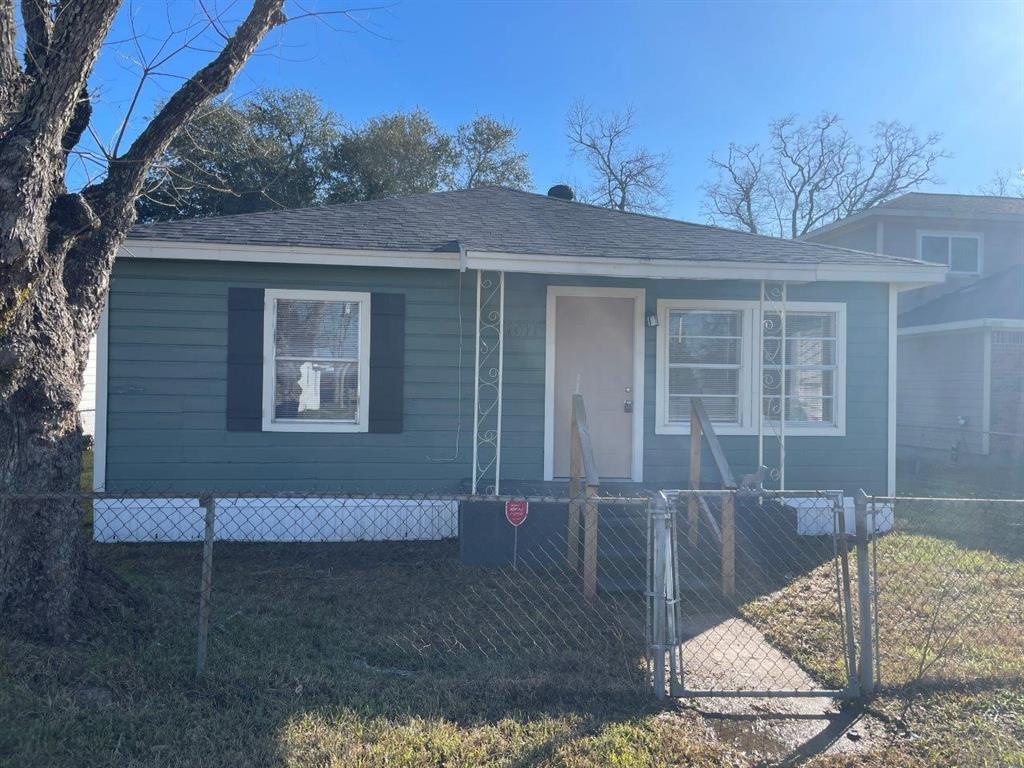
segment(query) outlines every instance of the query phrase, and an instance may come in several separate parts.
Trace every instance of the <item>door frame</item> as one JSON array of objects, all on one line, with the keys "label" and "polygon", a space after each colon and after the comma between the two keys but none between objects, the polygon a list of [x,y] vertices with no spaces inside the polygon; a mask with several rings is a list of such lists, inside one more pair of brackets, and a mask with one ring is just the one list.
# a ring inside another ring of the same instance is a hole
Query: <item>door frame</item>
[{"label": "door frame", "polygon": [[643,470],[644,378],[645,344],[644,321],[646,305],[646,291],[642,288],[601,287],[596,286],[547,286],[545,336],[545,395],[544,418],[544,481],[554,481],[554,383],[556,352],[556,303],[559,296],[578,296],[600,298],[630,298],[634,300],[634,327],[632,457],[631,478],[632,482],[643,482]]}]

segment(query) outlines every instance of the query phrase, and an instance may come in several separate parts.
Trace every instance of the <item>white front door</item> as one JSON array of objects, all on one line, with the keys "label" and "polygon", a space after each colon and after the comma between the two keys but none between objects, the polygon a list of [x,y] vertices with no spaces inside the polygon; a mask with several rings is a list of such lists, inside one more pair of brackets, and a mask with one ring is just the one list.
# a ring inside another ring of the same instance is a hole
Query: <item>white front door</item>
[{"label": "white front door", "polygon": [[553,370],[549,370],[549,406],[552,415],[550,447],[551,454],[546,462],[554,478],[568,477],[570,460],[571,398],[577,390],[583,395],[600,479],[636,479],[634,432],[642,413],[636,390],[640,385],[637,380],[638,344],[638,302],[643,302],[640,293],[635,291],[607,291],[605,296],[598,290],[553,288],[549,301],[549,363],[553,355]]}]

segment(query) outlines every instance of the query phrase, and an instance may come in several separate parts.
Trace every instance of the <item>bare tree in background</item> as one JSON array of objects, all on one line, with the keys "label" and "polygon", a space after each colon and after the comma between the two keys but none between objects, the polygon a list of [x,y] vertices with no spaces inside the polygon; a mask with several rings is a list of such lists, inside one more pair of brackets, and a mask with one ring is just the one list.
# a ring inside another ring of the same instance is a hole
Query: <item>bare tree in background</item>
[{"label": "bare tree in background", "polygon": [[979,188],[979,194],[985,195],[1007,197],[1024,197],[1024,166],[1019,170],[996,171],[991,180]]},{"label": "bare tree in background", "polygon": [[573,155],[582,157],[591,173],[592,185],[580,196],[584,201],[621,211],[648,213],[663,212],[667,197],[666,175],[669,158],[666,153],[655,153],[642,146],[632,145],[632,135],[636,128],[635,113],[631,106],[621,113],[595,114],[585,102],[577,101],[571,108],[567,118],[567,135]]},{"label": "bare tree in background", "polygon": [[704,211],[711,222],[756,233],[795,238],[833,221],[871,207],[927,183],[936,183],[935,168],[940,160],[949,156],[940,147],[940,134],[923,135],[897,121],[876,123],[872,131],[872,142],[864,147],[849,134],[836,114],[824,113],[803,124],[793,115],[771,123],[768,146],[731,144],[724,157],[712,155],[708,161],[716,173],[716,180],[704,185]]},{"label": "bare tree in background", "polygon": [[[284,0],[254,0],[238,23],[208,14],[205,5],[185,24],[158,40],[150,33],[107,39],[122,0],[25,0],[18,15],[11,0],[0,0],[0,227],[0,494],[49,492],[57,495],[45,501],[0,496],[0,614],[7,629],[62,640],[83,621],[108,608],[117,581],[91,559],[82,531],[82,508],[70,495],[78,492],[83,441],[77,410],[90,337],[94,336],[106,296],[113,259],[135,218],[135,203],[151,166],[181,129],[211,98],[224,91],[269,31],[285,22]],[[96,172],[93,180],[75,192],[66,183],[68,159],[90,127],[92,104],[87,84],[100,52],[136,62],[141,70],[136,93],[113,140],[88,150]],[[129,130],[141,90],[159,76],[161,82],[181,83],[140,131]],[[204,63],[191,73],[172,70],[181,55]],[[177,7],[168,6],[169,27]]]}]

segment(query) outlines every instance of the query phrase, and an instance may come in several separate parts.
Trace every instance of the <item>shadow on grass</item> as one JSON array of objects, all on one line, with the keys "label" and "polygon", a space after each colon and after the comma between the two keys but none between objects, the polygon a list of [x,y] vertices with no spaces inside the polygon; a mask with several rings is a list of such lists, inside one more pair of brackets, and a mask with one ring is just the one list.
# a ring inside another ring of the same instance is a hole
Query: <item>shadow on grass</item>
[{"label": "shadow on grass", "polygon": [[[0,639],[5,658],[0,685],[0,761],[45,765],[223,765],[332,764],[476,765],[491,762],[502,749],[529,765],[573,742],[625,727],[657,711],[646,687],[643,637],[615,624],[597,636],[588,630],[619,610],[611,601],[592,606],[566,604],[564,616],[545,624],[539,616],[553,605],[537,603],[534,615],[525,613],[530,595],[543,595],[536,586],[517,595],[488,572],[459,565],[453,542],[337,544],[218,544],[216,548],[208,673],[197,681],[194,666],[200,548],[195,544],[110,545],[97,548],[100,557],[149,599],[149,625],[142,634],[125,624],[70,648],[52,648]],[[508,620],[512,600],[518,624]]]}]

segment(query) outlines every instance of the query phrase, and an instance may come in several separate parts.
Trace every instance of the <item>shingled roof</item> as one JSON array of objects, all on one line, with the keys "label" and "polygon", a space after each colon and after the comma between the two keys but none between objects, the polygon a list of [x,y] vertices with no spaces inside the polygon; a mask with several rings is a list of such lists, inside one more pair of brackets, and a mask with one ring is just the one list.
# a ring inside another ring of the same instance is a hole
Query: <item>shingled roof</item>
[{"label": "shingled roof", "polygon": [[924,212],[940,214],[955,218],[983,218],[989,216],[1017,216],[1024,217],[1024,197],[1008,197],[973,195],[925,193],[914,192],[905,194],[877,206],[876,210],[883,212],[903,211],[908,212]]},{"label": "shingled roof", "polygon": [[536,194],[495,187],[433,193],[383,200],[138,225],[129,234],[129,243],[150,241],[450,253],[465,249],[503,253],[563,257],[599,257],[752,263],[874,265],[925,265],[917,261],[804,242],[774,238],[658,217],[627,213]]},{"label": "shingled roof", "polygon": [[1024,320],[1024,263],[1014,266],[902,313],[899,318],[899,327],[923,326],[988,318]]}]

